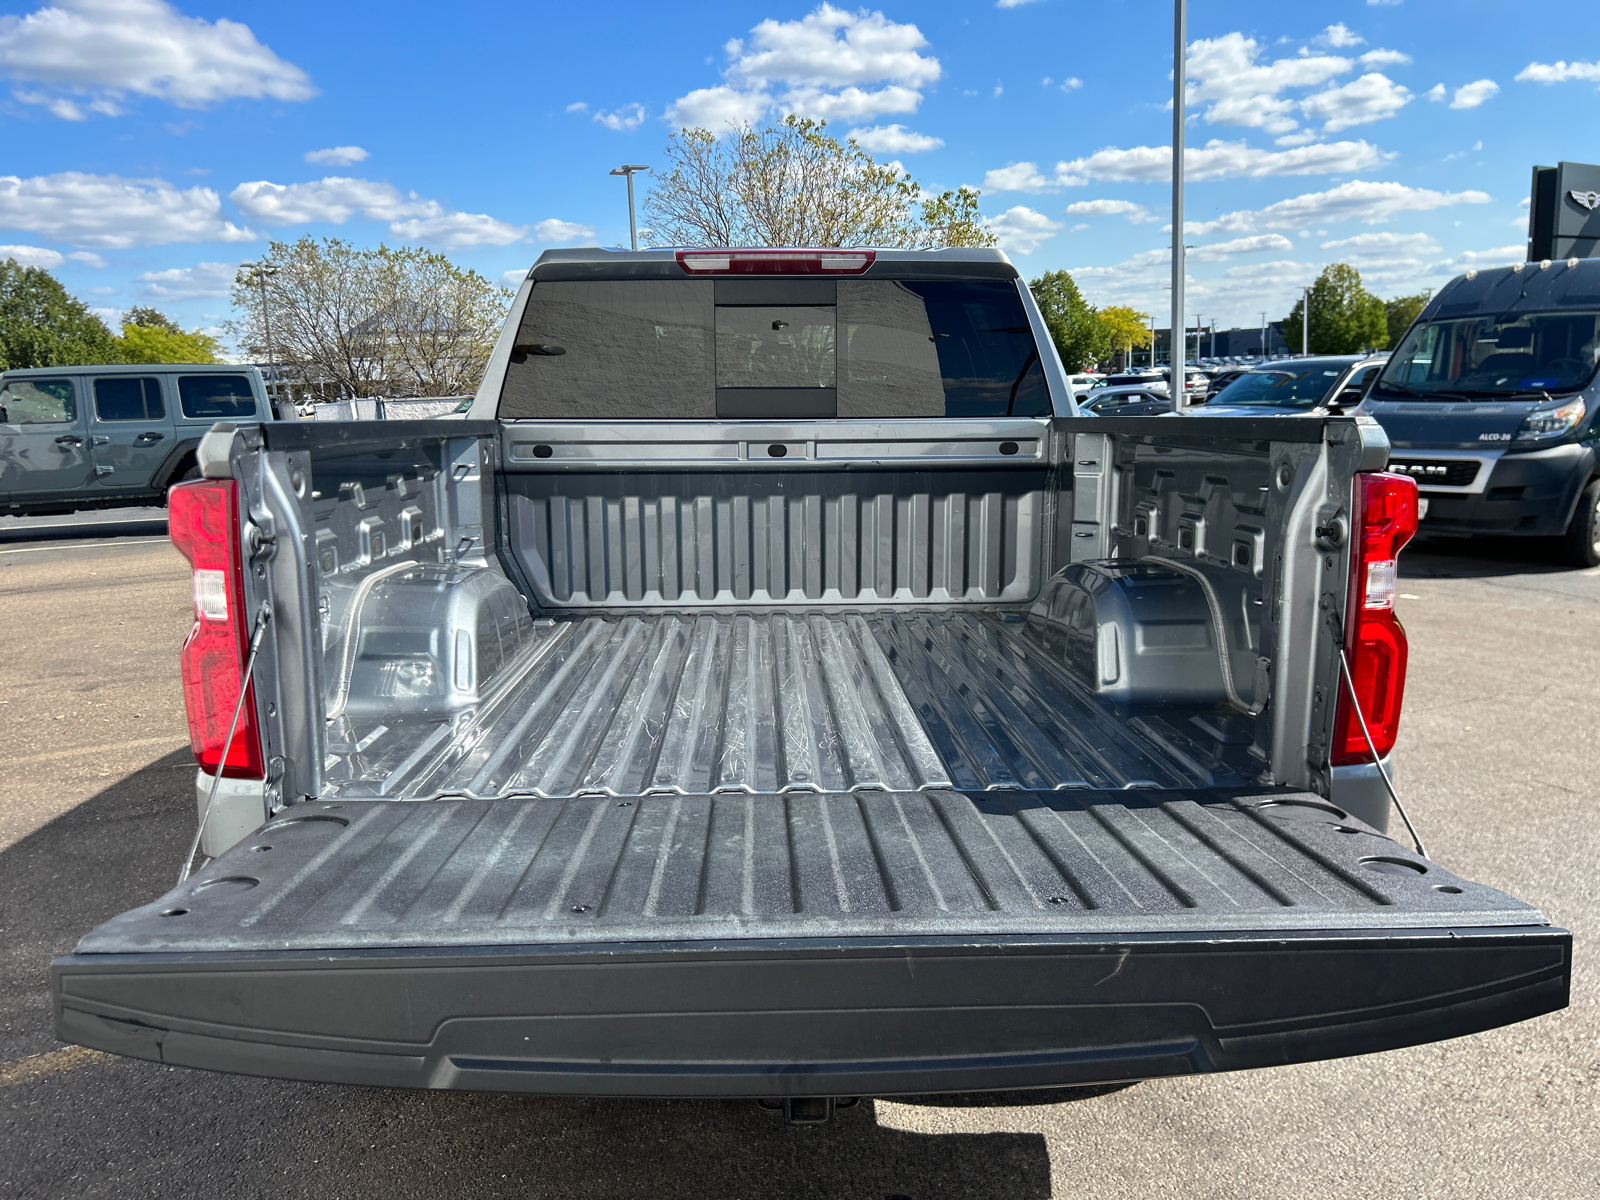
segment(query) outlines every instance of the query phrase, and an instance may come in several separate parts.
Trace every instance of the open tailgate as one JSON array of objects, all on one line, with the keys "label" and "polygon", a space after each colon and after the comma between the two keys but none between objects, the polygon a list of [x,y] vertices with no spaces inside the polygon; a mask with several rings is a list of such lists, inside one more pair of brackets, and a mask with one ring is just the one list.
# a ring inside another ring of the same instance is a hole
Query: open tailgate
[{"label": "open tailgate", "polygon": [[289,809],[177,889],[96,929],[52,969],[56,1034],[66,1041],[170,1064],[307,1080],[542,1093],[683,1096],[827,1096],[1056,1086],[1268,1065],[1364,1053],[1477,1032],[1566,1006],[1572,939],[1528,905],[1431,864],[1313,795],[1284,792],[924,792],[306,803]]}]

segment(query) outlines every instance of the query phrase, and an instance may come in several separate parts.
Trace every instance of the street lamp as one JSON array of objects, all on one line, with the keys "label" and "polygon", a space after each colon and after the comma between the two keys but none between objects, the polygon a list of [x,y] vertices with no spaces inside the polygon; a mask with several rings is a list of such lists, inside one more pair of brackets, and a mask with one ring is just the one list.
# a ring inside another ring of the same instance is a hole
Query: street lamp
[{"label": "street lamp", "polygon": [[[259,285],[261,300],[262,316],[266,342],[269,379],[275,374],[274,357],[270,325],[270,319],[266,288],[267,278],[278,273],[281,268],[267,263],[246,262],[240,264],[236,276],[236,282],[241,283],[255,282]],[[276,388],[272,387],[272,396],[276,399]]]},{"label": "street lamp", "polygon": [[1307,285],[1303,289],[1302,334],[1302,357],[1309,356],[1309,309],[1311,285]]},{"label": "street lamp", "polygon": [[612,176],[625,176],[627,183],[628,205],[630,229],[630,249],[637,251],[637,231],[635,211],[633,174],[650,170],[648,165],[624,165],[609,171]]},{"label": "street lamp", "polygon": [[[1184,154],[1186,63],[1186,0],[1174,0],[1174,36],[1172,178],[1171,326],[1175,334],[1184,328],[1185,297],[1184,212]],[[1185,365],[1187,337],[1185,332],[1182,338],[1184,349],[1172,364],[1172,386],[1169,390],[1175,398],[1178,412],[1188,408],[1188,394]]]},{"label": "street lamp", "polygon": [[1261,318],[1260,354],[1264,360],[1267,354],[1267,312],[1263,310],[1259,310],[1259,314]]}]

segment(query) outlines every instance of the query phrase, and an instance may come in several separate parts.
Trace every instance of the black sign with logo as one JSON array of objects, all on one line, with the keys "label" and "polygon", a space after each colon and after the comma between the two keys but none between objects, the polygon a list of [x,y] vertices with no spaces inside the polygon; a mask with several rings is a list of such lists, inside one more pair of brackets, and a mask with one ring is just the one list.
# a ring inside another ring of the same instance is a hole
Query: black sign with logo
[{"label": "black sign with logo", "polygon": [[1600,165],[1563,162],[1554,167],[1537,166],[1533,169],[1529,233],[1528,261],[1600,257]]}]

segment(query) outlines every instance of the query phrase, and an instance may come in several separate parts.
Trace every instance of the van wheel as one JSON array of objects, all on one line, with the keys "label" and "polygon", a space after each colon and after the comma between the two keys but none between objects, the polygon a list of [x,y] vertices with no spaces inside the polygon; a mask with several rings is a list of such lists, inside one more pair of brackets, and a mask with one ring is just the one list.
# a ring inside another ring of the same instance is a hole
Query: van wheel
[{"label": "van wheel", "polygon": [[1581,494],[1576,510],[1564,535],[1564,558],[1574,565],[1586,568],[1600,566],[1600,478],[1590,481]]}]

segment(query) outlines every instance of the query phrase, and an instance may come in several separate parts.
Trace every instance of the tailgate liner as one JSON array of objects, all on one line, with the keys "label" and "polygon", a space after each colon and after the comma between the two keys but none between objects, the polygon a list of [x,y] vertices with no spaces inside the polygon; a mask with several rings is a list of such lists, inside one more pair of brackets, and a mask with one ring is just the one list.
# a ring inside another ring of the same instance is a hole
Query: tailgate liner
[{"label": "tailgate liner", "polygon": [[163,898],[105,923],[51,970],[58,1037],[164,1063],[297,1079],[554,1094],[689,1096],[856,1095],[1058,1086],[1304,1061],[1408,1045],[1488,1029],[1566,1005],[1571,936],[1508,895],[1454,876],[1308,793],[1206,792],[920,792],[307,803],[292,807]]},{"label": "tailgate liner", "polygon": [[167,896],[108,921],[79,942],[78,953],[233,951],[647,942],[706,939],[1304,930],[1541,924],[1538,911],[1492,888],[1460,879],[1311,794],[1280,791],[867,792],[555,799],[315,802],[292,806]]}]

